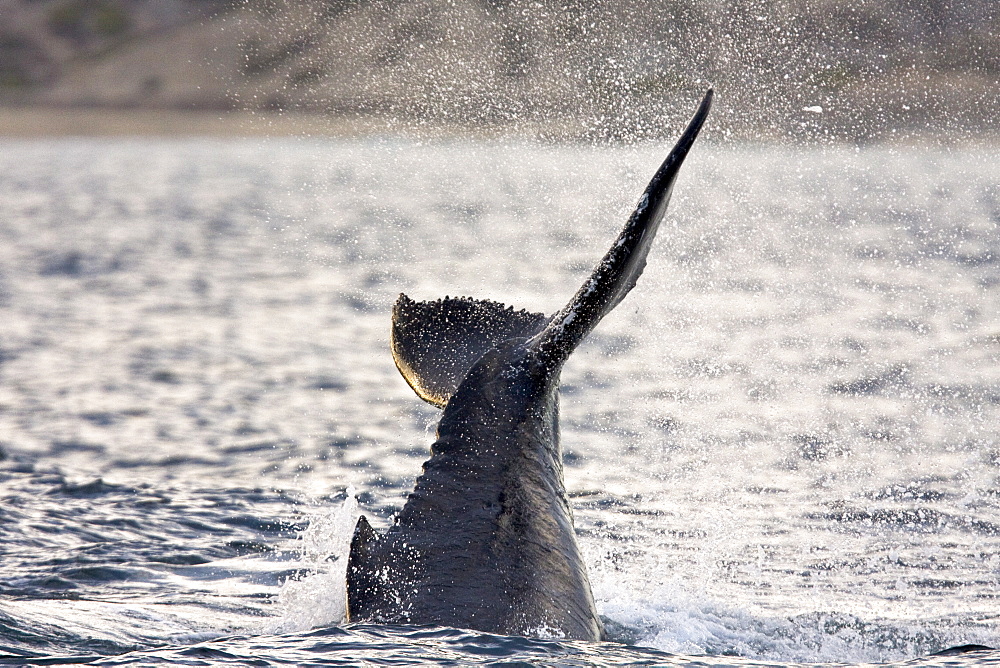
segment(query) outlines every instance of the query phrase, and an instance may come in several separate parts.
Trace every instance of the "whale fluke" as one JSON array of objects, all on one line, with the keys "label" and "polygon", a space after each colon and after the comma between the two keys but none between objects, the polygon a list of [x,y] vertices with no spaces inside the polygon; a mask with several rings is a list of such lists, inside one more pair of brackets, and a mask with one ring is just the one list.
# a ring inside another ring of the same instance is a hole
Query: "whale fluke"
[{"label": "whale fluke", "polygon": [[473,365],[488,351],[504,340],[521,337],[526,338],[536,335],[549,320],[546,316],[512,308],[493,301],[451,297],[431,302],[416,302],[401,293],[393,307],[390,343],[396,366],[413,390],[424,400],[443,408]]},{"label": "whale fluke", "polygon": [[673,149],[652,178],[625,227],[615,242],[568,304],[555,314],[533,344],[543,359],[554,366],[563,363],[598,322],[615,308],[635,285],[645,266],[650,246],[669,203],[677,175],[709,112],[714,94],[711,88],[706,94],[689,125]]},{"label": "whale fluke", "polygon": [[569,639],[598,640],[605,637],[573,528],[572,513],[564,484],[558,421],[558,386],[562,365],[586,334],[630,292],[644,267],[649,248],[667,206],[678,171],[707,116],[713,95],[709,90],[683,135],[655,174],[623,231],[572,300],[552,317],[516,310],[495,302],[460,298],[418,303],[401,294],[393,309],[392,352],[400,372],[420,397],[444,409],[430,457],[393,526],[381,534],[373,530],[364,516],[359,519],[350,549],[347,571],[348,620],[462,627],[506,635],[559,636]]}]

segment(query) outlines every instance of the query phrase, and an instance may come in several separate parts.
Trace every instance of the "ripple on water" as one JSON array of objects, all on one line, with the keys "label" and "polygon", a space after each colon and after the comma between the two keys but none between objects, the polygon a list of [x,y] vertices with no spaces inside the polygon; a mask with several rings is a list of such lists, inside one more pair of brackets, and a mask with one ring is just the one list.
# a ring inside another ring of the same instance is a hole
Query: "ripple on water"
[{"label": "ripple on water", "polygon": [[[388,314],[398,291],[422,300],[460,292],[551,313],[573,293],[635,203],[642,173],[661,159],[662,149],[361,141],[252,142],[59,140],[3,143],[0,159],[0,652],[45,662],[164,663],[371,663],[751,665],[800,661],[904,661],[956,644],[1000,644],[996,597],[1000,565],[998,451],[1000,373],[996,151],[981,149],[704,146],[692,157],[639,287],[566,365],[561,407],[567,483],[598,604],[617,637],[659,649],[502,638],[447,629],[333,627],[344,612],[338,571],[351,522],[334,518],[354,485],[360,509],[384,527],[401,508],[433,436],[438,413],[416,400],[393,366],[387,340]],[[922,659],[923,665],[995,665],[996,654]]]}]

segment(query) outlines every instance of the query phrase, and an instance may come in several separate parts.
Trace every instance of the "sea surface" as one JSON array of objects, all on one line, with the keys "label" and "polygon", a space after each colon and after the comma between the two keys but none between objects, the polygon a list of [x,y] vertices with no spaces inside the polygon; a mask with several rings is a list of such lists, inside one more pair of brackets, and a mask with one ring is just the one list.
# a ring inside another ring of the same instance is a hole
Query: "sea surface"
[{"label": "sea surface", "polygon": [[0,663],[123,665],[766,665],[891,662],[925,666],[1000,665],[998,651],[931,657],[950,646],[1000,644],[1000,149],[985,147],[735,145],[710,138],[693,148],[640,284],[566,364],[561,397],[566,483],[599,610],[616,643],[500,637],[458,629],[343,624],[345,554],[358,512],[385,527],[402,506],[432,442],[438,411],[415,396],[394,368],[388,345],[390,307],[401,290],[418,300],[468,294],[546,313],[563,306],[613,240],[669,146],[604,147],[453,140],[0,140]]}]

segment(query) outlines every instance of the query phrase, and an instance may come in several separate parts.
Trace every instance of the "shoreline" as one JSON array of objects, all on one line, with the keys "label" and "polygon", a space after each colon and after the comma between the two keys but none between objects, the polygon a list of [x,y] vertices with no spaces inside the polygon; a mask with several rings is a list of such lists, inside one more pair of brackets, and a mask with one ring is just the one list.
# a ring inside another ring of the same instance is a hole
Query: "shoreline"
[{"label": "shoreline", "polygon": [[314,113],[211,110],[153,109],[129,109],[96,107],[0,106],[0,138],[85,137],[194,137],[239,138],[292,137],[351,138],[371,136],[406,137],[425,139],[469,138],[474,139],[528,139],[542,137],[556,141],[579,141],[586,132],[585,125],[571,121],[531,122],[515,125],[469,125],[412,119],[397,120],[378,116],[339,116]]},{"label": "shoreline", "polygon": [[355,136],[375,131],[374,124],[365,120],[358,121],[344,118],[327,118],[314,115],[296,115],[239,111],[218,111],[186,110],[38,107],[0,107],[0,138],[83,137],[223,137],[307,136],[311,134],[326,136]]},{"label": "shoreline", "polygon": [[[557,142],[595,142],[587,137],[586,127],[581,123],[565,120],[546,123],[530,122],[518,125],[462,125],[412,119],[396,120],[375,116],[355,117],[314,114],[249,111],[154,109],[129,109],[90,107],[0,106],[0,139],[28,139],[70,137],[112,138],[116,137],[209,138],[249,138],[288,137],[311,138],[405,137],[429,140],[451,139],[538,140]],[[846,138],[826,138],[763,136],[750,132],[741,137],[727,133],[723,141],[747,144],[854,145],[924,145],[1000,147],[1000,132],[987,132],[976,136],[943,134],[939,132],[900,131],[898,137],[864,138],[857,142]],[[646,138],[636,142],[658,141]]]}]

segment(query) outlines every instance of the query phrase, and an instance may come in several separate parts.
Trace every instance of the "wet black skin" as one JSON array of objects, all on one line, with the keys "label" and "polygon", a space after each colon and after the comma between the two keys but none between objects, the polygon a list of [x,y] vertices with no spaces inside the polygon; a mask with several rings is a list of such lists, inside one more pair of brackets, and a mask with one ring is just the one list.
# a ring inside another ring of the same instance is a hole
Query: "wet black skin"
[{"label": "wet black skin", "polygon": [[[568,305],[551,317],[504,311],[500,305],[459,300],[419,304],[401,296],[394,313],[394,354],[401,371],[420,396],[445,408],[429,458],[397,521],[382,535],[376,534],[362,517],[356,529],[348,565],[348,615],[350,621],[426,624],[467,628],[500,634],[600,640],[605,637],[575,535],[572,514],[564,486],[558,422],[558,386],[562,366],[585,335],[628,294],[645,265],[645,257],[667,205],[675,177],[709,110],[711,91],[681,139],[656,174],[621,235]],[[435,330],[420,324],[428,321],[445,330],[440,348],[454,351],[463,331],[461,317],[477,328],[483,320],[513,322],[509,327],[482,326],[476,346],[460,354],[471,365],[435,363]]]},{"label": "wet black skin", "polygon": [[407,604],[353,611],[351,615],[461,627],[514,635],[562,634],[571,638],[598,639],[603,636],[583,562],[576,544],[571,512],[564,489],[558,431],[558,375],[545,368],[527,349],[524,340],[514,340],[489,353],[474,367],[445,409],[431,456],[395,525],[378,547],[383,554],[409,553],[405,591],[395,593]]}]

